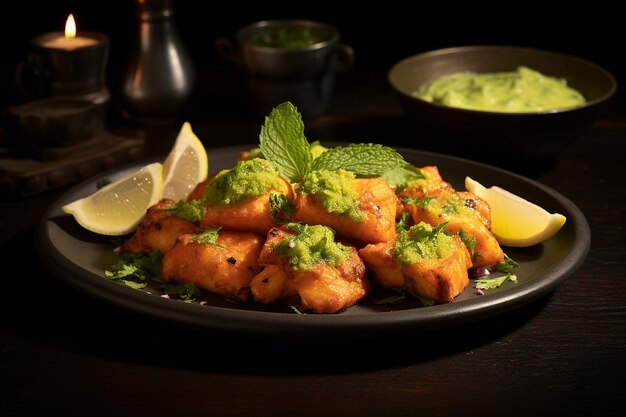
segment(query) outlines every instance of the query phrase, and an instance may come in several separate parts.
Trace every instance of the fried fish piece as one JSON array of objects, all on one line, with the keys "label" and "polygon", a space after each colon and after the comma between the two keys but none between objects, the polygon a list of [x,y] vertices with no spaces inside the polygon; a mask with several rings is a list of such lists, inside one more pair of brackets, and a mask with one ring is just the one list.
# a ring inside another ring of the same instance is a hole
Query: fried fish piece
[{"label": "fried fish piece", "polygon": [[134,233],[122,246],[122,251],[138,254],[148,254],[154,251],[159,251],[162,255],[173,246],[178,236],[184,233],[195,233],[198,229],[197,225],[193,222],[184,218],[178,217],[173,214],[173,210],[176,206],[176,202],[171,199],[162,199],[156,204],[147,209],[146,215]]},{"label": "fried fish piece", "polygon": [[365,275],[365,266],[355,247],[336,243],[332,229],[321,225],[313,226],[292,223],[269,231],[258,261],[265,269],[253,278],[250,286],[253,299],[264,304],[280,302],[296,306],[304,311],[316,313],[336,313],[357,303],[370,292],[370,284]]},{"label": "fried fish piece", "polygon": [[353,174],[343,170],[331,171],[321,170],[310,175],[303,184],[299,184],[296,188],[295,210],[291,220],[313,225],[325,225],[331,227],[342,237],[365,244],[389,240],[395,234],[395,220],[397,213],[398,199],[395,192],[383,178],[354,178]]},{"label": "fried fish piece", "polygon": [[200,288],[229,300],[241,302],[248,301],[250,292],[250,282],[261,270],[258,260],[264,241],[264,237],[254,233],[212,229],[208,229],[195,235],[189,233],[180,235],[171,249],[164,254],[162,261],[162,278],[166,281],[174,281],[181,284],[192,283]]},{"label": "fried fish piece", "polygon": [[448,235],[424,222],[411,227],[408,231],[400,231],[391,241],[367,245],[358,251],[359,255],[372,273],[374,283],[383,288],[411,292],[424,298],[441,303],[450,303],[466,288],[469,283],[468,271],[472,266],[470,255],[465,245],[457,235]]},{"label": "fried fish piece", "polygon": [[464,191],[456,191],[452,189],[440,188],[425,193],[422,197],[402,200],[405,208],[410,214],[413,221],[418,223],[423,221],[433,226],[446,223],[445,232],[460,234],[466,241],[471,248],[473,267],[490,267],[504,260],[504,253],[499,244],[491,232],[491,217],[488,203],[472,193]]},{"label": "fried fish piece", "polygon": [[[290,183],[280,176],[278,172],[271,162],[257,158],[239,162],[234,168],[222,171],[216,175],[206,184],[198,187],[205,187],[201,200],[206,212],[200,223],[201,227],[220,227],[231,230],[255,232],[264,235],[273,227],[279,225],[273,220],[270,199],[272,193],[284,195],[287,200],[293,200],[294,194]],[[199,190],[193,190],[192,195],[197,196]]]}]

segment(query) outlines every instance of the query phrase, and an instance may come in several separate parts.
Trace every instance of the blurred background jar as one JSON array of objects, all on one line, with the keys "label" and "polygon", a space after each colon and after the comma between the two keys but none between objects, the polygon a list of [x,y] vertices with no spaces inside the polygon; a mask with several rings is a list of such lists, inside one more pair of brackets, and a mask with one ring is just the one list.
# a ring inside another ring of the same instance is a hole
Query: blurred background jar
[{"label": "blurred background jar", "polygon": [[190,109],[196,76],[195,67],[179,35],[175,20],[175,0],[134,0],[137,24],[132,53],[126,69],[122,75],[118,98],[118,105],[123,116],[129,120],[145,124],[172,124],[180,122]]}]

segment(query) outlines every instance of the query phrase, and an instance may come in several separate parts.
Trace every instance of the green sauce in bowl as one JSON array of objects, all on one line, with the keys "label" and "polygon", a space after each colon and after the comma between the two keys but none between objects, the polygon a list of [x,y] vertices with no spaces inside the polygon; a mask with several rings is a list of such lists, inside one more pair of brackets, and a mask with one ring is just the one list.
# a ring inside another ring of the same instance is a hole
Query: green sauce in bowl
[{"label": "green sauce in bowl", "polygon": [[413,92],[414,96],[433,103],[465,109],[498,112],[519,113],[547,111],[578,106],[586,102],[585,97],[578,91],[568,86],[564,80],[548,76],[527,67],[521,66],[516,71],[475,74],[471,72],[462,72],[446,75],[423,85]]},{"label": "green sauce in bowl", "polygon": [[308,27],[290,26],[280,26],[270,30],[260,31],[252,34],[249,39],[249,42],[255,45],[276,48],[303,48],[328,40],[327,38],[320,36]]}]

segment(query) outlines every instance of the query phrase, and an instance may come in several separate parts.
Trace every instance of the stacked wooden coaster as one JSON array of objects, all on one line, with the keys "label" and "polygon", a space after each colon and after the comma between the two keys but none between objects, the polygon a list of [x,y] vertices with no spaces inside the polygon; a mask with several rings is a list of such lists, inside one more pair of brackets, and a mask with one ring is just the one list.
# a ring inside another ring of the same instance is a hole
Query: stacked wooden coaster
[{"label": "stacked wooden coaster", "polygon": [[137,160],[143,156],[143,139],[119,136],[104,129],[104,108],[88,101],[58,99],[52,98],[27,103],[7,109],[3,115],[4,131],[0,137],[0,195],[10,195],[27,196],[75,183],[111,168]]}]

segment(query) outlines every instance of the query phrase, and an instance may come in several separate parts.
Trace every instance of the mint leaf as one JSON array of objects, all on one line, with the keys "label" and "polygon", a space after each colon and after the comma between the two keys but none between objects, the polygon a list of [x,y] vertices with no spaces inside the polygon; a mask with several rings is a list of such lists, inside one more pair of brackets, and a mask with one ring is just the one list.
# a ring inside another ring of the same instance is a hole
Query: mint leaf
[{"label": "mint leaf", "polygon": [[260,133],[260,149],[265,158],[273,162],[283,176],[293,183],[300,182],[311,169],[311,163],[313,159],[310,146],[304,134],[304,125],[300,113],[289,101],[276,106],[265,120]]},{"label": "mint leaf", "polygon": [[427,178],[419,168],[407,163],[406,165],[392,168],[383,173],[382,177],[398,192],[402,191],[407,183],[411,181]]},{"label": "mint leaf", "polygon": [[334,170],[341,168],[353,172],[360,177],[380,177],[386,172],[390,170],[405,166],[407,163],[401,155],[393,149],[382,145],[369,143],[363,143],[336,147],[327,150],[318,156],[313,162],[312,170],[319,170],[321,169]]}]

